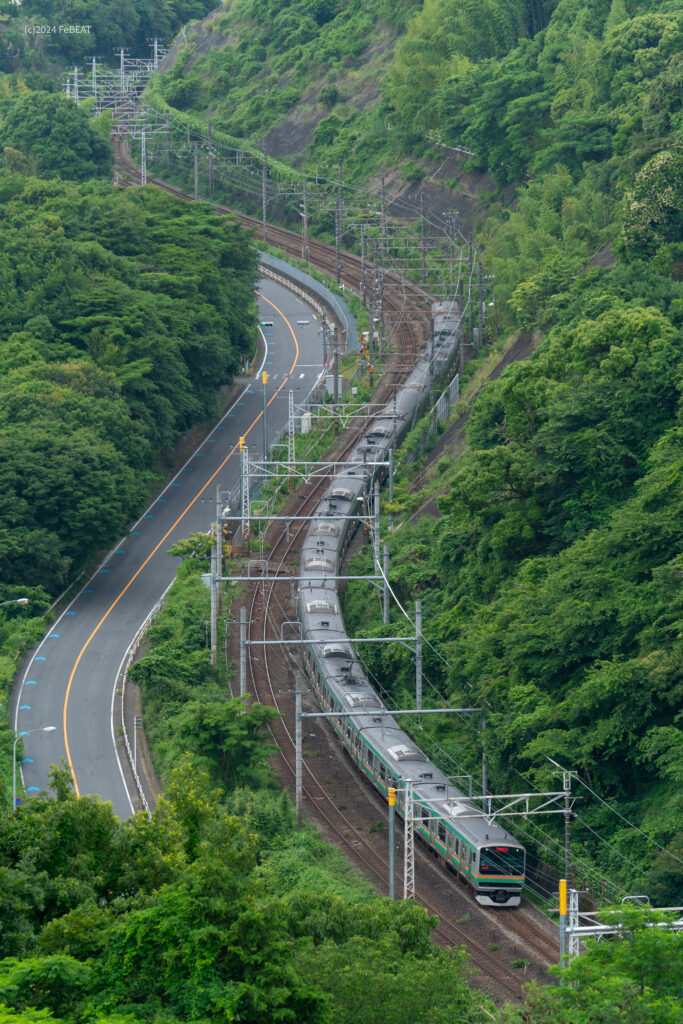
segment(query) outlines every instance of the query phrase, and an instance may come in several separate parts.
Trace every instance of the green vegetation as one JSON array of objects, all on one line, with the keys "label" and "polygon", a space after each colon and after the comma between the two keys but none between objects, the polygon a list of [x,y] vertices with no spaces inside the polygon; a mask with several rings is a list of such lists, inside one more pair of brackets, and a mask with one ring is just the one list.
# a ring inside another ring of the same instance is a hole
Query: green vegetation
[{"label": "green vegetation", "polygon": [[[413,901],[393,903],[380,897],[310,830],[297,832],[288,796],[278,792],[265,768],[270,748],[263,733],[264,709],[255,704],[239,719],[229,714],[237,706],[211,672],[207,651],[197,639],[208,611],[208,592],[200,583],[204,537],[183,544],[188,556],[151,635],[153,646],[141,661],[138,676],[154,715],[179,714],[178,698],[214,716],[221,703],[229,720],[223,750],[213,744],[205,716],[195,715],[189,728],[175,730],[199,756],[176,753],[175,767],[165,772],[165,790],[151,819],[142,814],[121,823],[106,804],[72,795],[68,770],[52,770],[53,800],[34,800],[0,815],[0,1020],[5,1024],[128,1022],[245,1021],[252,1024],[388,1022],[392,1024],[541,1024],[557,1020],[672,1024],[676,1021],[681,937],[645,925],[634,912],[624,919],[625,939],[592,947],[567,971],[573,985],[532,990],[528,1004],[497,1009],[484,995],[469,988],[470,970],[464,950],[436,950],[428,934],[435,921]],[[225,773],[225,746],[245,770]],[[178,679],[193,695],[172,692],[163,697]]]},{"label": "green vegetation", "polygon": [[[614,286],[640,278],[642,301],[655,301],[644,264],[619,272],[598,272],[580,282],[582,308],[566,325],[553,328],[529,361],[510,367],[498,382],[487,385],[473,409],[468,429],[469,449],[450,466],[442,459],[430,485],[439,497],[440,519],[427,518],[390,535],[393,586],[404,606],[420,596],[430,644],[424,660],[430,681],[455,706],[481,705],[487,709],[487,751],[497,788],[508,791],[528,779],[545,788],[554,782],[548,756],[578,770],[580,776],[663,847],[678,851],[681,811],[680,631],[680,585],[683,505],[679,386],[683,338],[676,321],[675,286],[658,281],[661,307],[622,302]],[[593,833],[575,829],[575,855],[596,856],[613,881],[645,888],[665,903],[680,899],[681,863],[662,854],[583,792],[579,815],[613,845],[608,851]],[[401,706],[412,698],[413,668],[402,653],[373,647],[365,656],[374,675]],[[476,731],[451,725],[434,734],[460,767],[475,772],[481,743]],[[357,585],[350,585],[347,612],[352,635],[385,632],[376,602]],[[395,510],[416,507],[408,488],[415,471],[409,466],[395,489]],[[577,299],[570,291],[562,296],[568,310]],[[536,834],[519,822],[522,835]]]},{"label": "green vegetation", "polygon": [[371,47],[383,53],[390,48],[410,14],[418,5],[416,0],[382,1],[370,7],[358,0],[298,0],[284,6],[277,0],[249,0],[220,9],[198,31],[198,38],[210,38],[213,44],[206,54],[188,64],[192,46],[183,51],[172,71],[161,78],[160,89],[170,105],[181,111],[210,111],[214,127],[235,136],[254,139],[263,135],[301,102],[309,106],[314,123],[325,111],[329,114],[316,131],[319,141],[328,141],[334,126],[343,119],[361,117],[362,97],[377,94],[377,80],[383,58],[375,59],[368,73],[368,52]]},{"label": "green vegetation", "polygon": [[6,584],[44,587],[54,595],[72,568],[120,535],[144,501],[151,472],[182,430],[215,413],[217,387],[227,382],[254,346],[253,293],[256,257],[242,229],[202,207],[191,207],[153,189],[121,193],[104,184],[48,182],[6,172],[0,179],[0,260],[4,281],[0,327],[2,371],[0,418],[1,479],[4,498],[0,524],[0,572]]},{"label": "green vegetation", "polygon": [[143,690],[146,724],[164,776],[164,793],[150,821],[143,815],[118,823],[107,804],[71,795],[68,770],[52,772],[54,801],[31,800],[14,812],[0,811],[0,1020],[33,1021],[38,1013],[77,1024],[93,1021],[246,1021],[254,1024],[346,1021],[382,1019],[397,1024],[484,1023],[495,1010],[489,999],[468,989],[469,970],[463,951],[436,951],[428,934],[434,922],[419,905],[382,899],[311,831],[297,832],[289,798],[278,791],[266,760],[273,749],[263,731],[273,711],[231,699],[222,675],[211,671],[204,627],[210,595],[200,581],[206,537],[182,543],[187,558],[149,637],[152,647],[132,671]]},{"label": "green vegetation", "polygon": [[192,19],[201,18],[214,7],[213,0],[126,0],[117,4],[115,18],[111,18],[111,11],[98,0],[24,0],[23,4],[6,3],[0,9],[0,70],[8,72],[19,69],[37,74],[82,62],[95,54],[106,60],[116,47],[134,48],[141,53],[148,52],[149,41],[154,37],[168,42],[183,24]]},{"label": "green vegetation", "polygon": [[504,1018],[507,1024],[642,1024],[678,1024],[681,1018],[680,994],[683,984],[681,950],[683,942],[681,935],[651,926],[662,919],[661,915],[623,911],[619,916],[624,935],[618,940],[595,942],[589,940],[588,949],[569,964],[564,972],[554,968],[554,973],[563,975],[565,983],[558,988],[531,986],[527,1001],[522,1008],[509,1008]]},{"label": "green vegetation", "polygon": [[[107,176],[111,173],[112,153],[107,137],[110,125],[109,119],[100,118],[94,123],[85,110],[64,97],[46,92],[17,92],[0,101],[0,149],[4,157],[4,165],[8,170],[46,179],[58,177],[78,181]],[[12,79],[0,79],[9,94]]]},{"label": "green vegetation", "polygon": [[[120,537],[143,508],[154,480],[163,470],[180,433],[217,412],[219,390],[254,351],[256,254],[244,232],[234,223],[198,205],[191,207],[153,189],[124,192],[96,180],[73,181],[108,172],[112,164],[106,123],[89,122],[85,112],[59,96],[27,91],[25,83],[5,78],[0,81],[0,146],[4,146],[4,167],[0,172],[0,369],[0,482],[4,496],[0,516],[0,601],[28,596],[28,607],[6,606],[0,612],[0,702],[8,709],[12,679],[22,652],[44,632],[45,620],[37,617],[95,554]],[[0,792],[3,803],[10,788],[12,732],[7,723],[0,727]]]},{"label": "green vegetation", "polygon": [[[623,158],[637,166],[662,147],[672,132],[680,131],[680,86],[682,33],[679,3],[668,0],[617,0],[592,3],[570,0],[546,5],[541,20],[548,27],[515,46],[514,29],[525,5],[493,0],[488,6],[497,19],[471,18],[472,5],[460,0],[432,0],[414,20],[397,49],[395,64],[388,75],[384,95],[392,110],[392,119],[410,151],[427,128],[438,132],[446,143],[468,146],[475,154],[471,165],[509,183],[528,173],[538,175],[551,171],[558,162],[580,177],[585,164],[606,162],[613,173]],[[434,31],[435,25],[445,21],[451,31],[450,38]]]}]

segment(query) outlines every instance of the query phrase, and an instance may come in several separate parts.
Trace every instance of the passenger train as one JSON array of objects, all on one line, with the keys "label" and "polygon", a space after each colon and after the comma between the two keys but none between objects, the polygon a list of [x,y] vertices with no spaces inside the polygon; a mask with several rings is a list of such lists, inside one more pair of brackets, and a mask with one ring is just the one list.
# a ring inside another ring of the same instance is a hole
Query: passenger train
[{"label": "passenger train", "polygon": [[390,448],[410,429],[430,388],[436,367],[444,368],[457,352],[458,331],[435,331],[431,343],[393,400],[374,418],[346,464],[336,474],[314,513],[301,550],[298,614],[301,623],[307,673],[324,708],[330,711],[358,712],[358,716],[332,719],[336,732],[360,772],[384,795],[394,786],[398,811],[403,814],[406,781],[412,781],[415,831],[439,858],[473,889],[476,900],[486,906],[517,907],[525,875],[525,848],[497,823],[482,817],[480,809],[452,784],[403,731],[394,717],[376,714],[384,708],[348,638],[340,607],[337,581],[344,552],[359,522],[358,517]]}]

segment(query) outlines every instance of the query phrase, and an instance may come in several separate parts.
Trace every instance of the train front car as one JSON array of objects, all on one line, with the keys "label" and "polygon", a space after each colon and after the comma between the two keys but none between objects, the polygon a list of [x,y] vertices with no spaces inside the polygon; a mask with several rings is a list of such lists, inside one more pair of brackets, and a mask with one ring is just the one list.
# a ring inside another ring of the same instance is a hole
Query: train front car
[{"label": "train front car", "polygon": [[525,878],[525,849],[501,827],[494,827],[488,834],[483,843],[478,846],[475,859],[472,865],[472,883],[477,901],[483,905],[499,907],[517,907],[521,900],[521,892]]}]

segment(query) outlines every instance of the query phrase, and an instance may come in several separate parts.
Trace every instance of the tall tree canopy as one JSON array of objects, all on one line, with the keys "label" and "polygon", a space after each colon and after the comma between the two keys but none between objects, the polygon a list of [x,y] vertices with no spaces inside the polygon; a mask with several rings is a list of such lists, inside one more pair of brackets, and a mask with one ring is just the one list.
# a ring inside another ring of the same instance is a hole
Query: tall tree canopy
[{"label": "tall tree canopy", "polygon": [[215,412],[217,388],[228,382],[255,343],[254,291],[255,254],[242,228],[204,207],[184,204],[153,188],[123,192],[103,183],[69,184],[28,178],[6,172],[0,175],[0,277],[3,299],[0,309],[0,461],[4,499],[0,513],[0,574],[7,583],[42,584],[53,591],[62,584],[70,566],[119,536],[144,499],[149,473],[182,430]]},{"label": "tall tree canopy", "polygon": [[[19,94],[4,103],[0,123],[0,152],[5,152],[4,162],[10,169],[21,170],[42,178],[58,177],[79,181],[109,175],[112,164],[112,152],[110,144],[93,126],[88,114],[64,96],[41,91]],[[22,154],[25,164],[19,167],[16,154]]]}]

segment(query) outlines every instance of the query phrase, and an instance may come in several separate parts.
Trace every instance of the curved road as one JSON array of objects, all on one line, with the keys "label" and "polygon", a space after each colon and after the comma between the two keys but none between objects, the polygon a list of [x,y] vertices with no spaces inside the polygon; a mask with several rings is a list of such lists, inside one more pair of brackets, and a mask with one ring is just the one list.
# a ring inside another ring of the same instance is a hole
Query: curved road
[{"label": "curved road", "polygon": [[[288,390],[294,390],[296,402],[307,395],[321,371],[322,346],[314,313],[303,301],[275,283],[262,281],[259,288],[260,319],[274,324],[262,328],[265,351],[253,380],[246,384],[223,417],[102,564],[58,618],[32,656],[19,686],[14,689],[16,731],[39,730],[23,737],[24,755],[21,771],[28,796],[47,789],[50,766],[65,760],[70,766],[77,795],[96,794],[111,802],[118,817],[130,816],[134,809],[125,785],[112,728],[112,699],[118,669],[140,625],[173,579],[179,562],[166,553],[173,543],[193,533],[207,530],[215,516],[216,485],[229,492],[239,481],[239,437],[246,436],[251,457],[261,458],[263,439],[263,393],[260,370],[268,371],[268,434],[270,439],[288,423]],[[54,732],[40,732],[44,726],[56,726]]]}]

